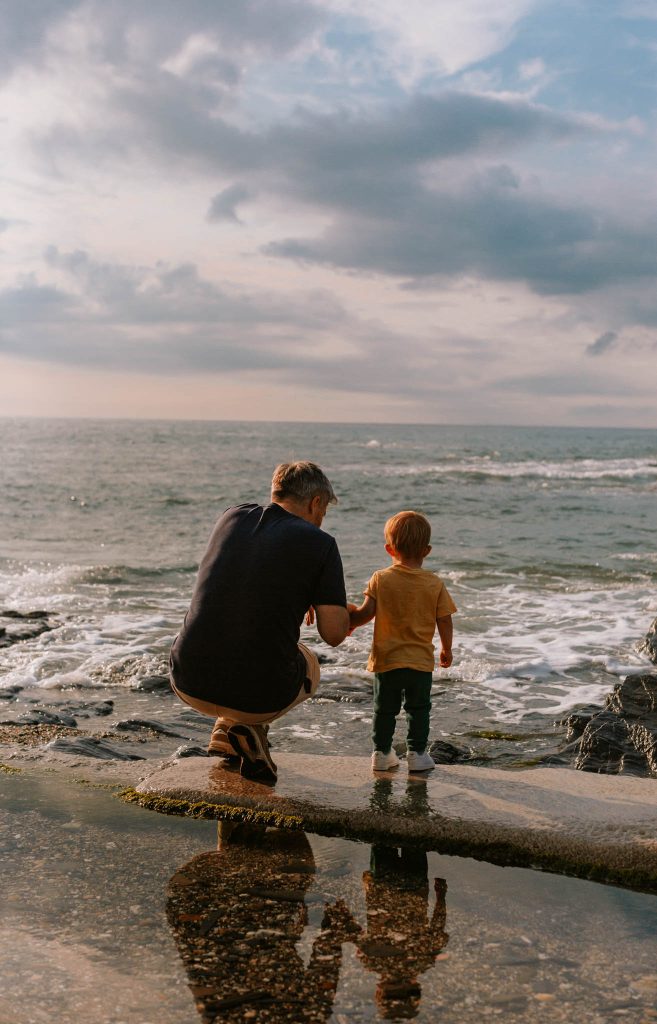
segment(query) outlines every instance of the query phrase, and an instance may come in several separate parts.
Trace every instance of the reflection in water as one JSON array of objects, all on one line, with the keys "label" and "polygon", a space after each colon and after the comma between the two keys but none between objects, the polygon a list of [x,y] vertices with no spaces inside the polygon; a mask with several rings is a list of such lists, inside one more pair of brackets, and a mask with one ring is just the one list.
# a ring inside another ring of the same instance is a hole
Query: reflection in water
[{"label": "reflection in water", "polygon": [[276,1021],[288,1016],[325,1022],[329,1018],[337,985],[341,959],[340,941],[329,930],[318,933],[307,968],[294,948],[308,920],[304,897],[316,871],[312,851],[305,833],[238,829],[227,842],[220,826],[219,851],[196,856],[169,880],[167,914],[188,974],[198,1010],[203,1020],[243,1021],[246,1004],[258,1011],[253,1020]]},{"label": "reflection in water", "polygon": [[194,857],[169,880],[167,913],[187,974],[198,1012],[203,1021],[238,1022],[246,1019],[273,1023],[286,1020],[325,1022],[330,1018],[338,984],[344,943],[354,943],[361,963],[379,976],[376,998],[380,1014],[387,1019],[407,1019],[417,1013],[421,992],[417,977],[428,969],[445,945],[445,881],[435,879],[436,906],[429,920],[427,858],[424,852],[373,846],[369,871],[363,874],[367,924],[362,928],[343,898],[326,902],[321,927],[314,940],[307,966],[296,948],[307,924],[307,901],[312,900],[315,870],[312,848],[304,833],[219,824],[219,850]]},{"label": "reflection in water", "polygon": [[446,912],[446,881],[437,877],[434,881],[436,901],[430,920],[428,903],[429,889],[427,856],[425,852],[409,849],[396,850],[383,846],[373,846],[371,854],[371,869],[362,875],[367,907],[367,930],[356,939],[359,955],[367,969],[376,972],[380,977],[377,993],[377,1001],[382,1016],[386,1019],[406,1019],[417,1014],[421,993],[418,976],[432,966],[448,940],[445,930]]}]

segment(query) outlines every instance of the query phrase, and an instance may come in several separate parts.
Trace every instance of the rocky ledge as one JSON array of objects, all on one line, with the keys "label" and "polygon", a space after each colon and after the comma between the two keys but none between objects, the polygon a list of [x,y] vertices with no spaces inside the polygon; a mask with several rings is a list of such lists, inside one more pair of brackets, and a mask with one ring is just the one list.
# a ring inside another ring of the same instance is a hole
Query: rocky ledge
[{"label": "rocky ledge", "polygon": [[512,772],[459,765],[442,766],[430,773],[410,775],[403,769],[372,775],[369,758],[279,754],[279,779],[275,787],[249,781],[218,759],[192,757],[168,763],[123,796],[160,812],[256,823],[396,845],[415,845],[445,853],[472,857],[498,864],[532,867],[657,892],[657,788],[652,780],[585,774],[566,769],[546,768]]},{"label": "rocky ledge", "polygon": [[651,624],[645,637],[639,645],[638,649],[640,653],[646,654],[653,663],[657,665],[657,617]]},{"label": "rocky ledge", "polygon": [[572,763],[573,767],[590,772],[657,777],[657,672],[627,676],[607,697],[602,709],[583,708],[569,715],[561,724],[566,725],[568,745],[558,754],[547,760],[554,764]]}]

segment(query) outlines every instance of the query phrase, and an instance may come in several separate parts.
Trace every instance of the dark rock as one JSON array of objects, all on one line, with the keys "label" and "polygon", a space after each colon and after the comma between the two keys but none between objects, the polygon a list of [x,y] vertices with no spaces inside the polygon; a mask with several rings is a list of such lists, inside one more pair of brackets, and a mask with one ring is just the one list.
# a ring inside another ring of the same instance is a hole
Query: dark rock
[{"label": "dark rock", "polygon": [[76,719],[71,715],[64,713],[56,713],[43,709],[35,708],[17,717],[14,722],[23,725],[37,725],[41,724],[52,725],[59,725],[73,727],[77,726]]},{"label": "dark rock", "polygon": [[638,718],[645,721],[646,716],[657,716],[657,674],[648,673],[628,676],[621,684],[617,684],[612,693],[606,697],[604,707],[613,712],[626,718]]},{"label": "dark rock", "polygon": [[93,715],[104,716],[112,713],[114,707],[114,703],[111,699],[98,702],[70,701],[64,703],[51,705],[55,714],[73,716],[77,718],[88,718]]},{"label": "dark rock", "polygon": [[43,633],[53,628],[45,622],[40,622],[33,625],[25,626],[10,630],[5,629],[3,634],[0,638],[0,648],[5,648],[19,642],[36,638]]},{"label": "dark rock", "polygon": [[96,716],[105,716],[112,713],[114,706],[114,700],[109,699],[90,705],[90,706]]},{"label": "dark rock", "polygon": [[567,716],[556,723],[561,726],[565,726],[567,730],[566,737],[569,742],[581,736],[592,717],[600,712],[600,707],[596,705],[584,705],[575,709]]},{"label": "dark rock", "polygon": [[16,698],[16,695],[24,688],[18,685],[14,685],[1,689],[0,690],[0,700],[10,701]]},{"label": "dark rock", "polygon": [[581,728],[580,737],[556,757],[572,752],[574,768],[608,774],[657,775],[657,672],[627,676],[607,697],[603,708],[593,715],[588,715],[588,709],[578,717],[577,713],[565,720],[569,727],[569,737],[578,735],[577,730]]},{"label": "dark rock", "polygon": [[180,738],[186,738],[181,734],[155,721],[144,719],[134,718],[120,721],[114,724],[113,728],[119,731],[138,731],[142,729],[147,729],[158,734]]},{"label": "dark rock", "polygon": [[0,617],[26,620],[41,619],[45,619],[49,617],[50,613],[44,610],[38,610],[27,612],[21,612],[11,609],[6,609],[0,612]]},{"label": "dark rock", "polygon": [[205,747],[194,745],[182,745],[177,748],[172,756],[175,758],[198,757],[209,757],[210,755]]},{"label": "dark rock", "polygon": [[429,753],[436,764],[448,764],[461,763],[471,760],[471,755],[470,751],[456,746],[446,741],[438,740],[432,743],[429,749]]},{"label": "dark rock", "polygon": [[80,737],[70,738],[58,737],[45,745],[45,749],[71,755],[88,757],[105,760],[145,760],[141,756],[128,752],[117,750],[105,741],[91,737]]},{"label": "dark rock", "polygon": [[131,688],[132,691],[143,692],[169,692],[173,695],[168,675],[151,675],[136,679]]},{"label": "dark rock", "polygon": [[646,654],[653,663],[657,665],[657,617],[652,623],[644,639],[640,644],[638,648],[639,652]]}]

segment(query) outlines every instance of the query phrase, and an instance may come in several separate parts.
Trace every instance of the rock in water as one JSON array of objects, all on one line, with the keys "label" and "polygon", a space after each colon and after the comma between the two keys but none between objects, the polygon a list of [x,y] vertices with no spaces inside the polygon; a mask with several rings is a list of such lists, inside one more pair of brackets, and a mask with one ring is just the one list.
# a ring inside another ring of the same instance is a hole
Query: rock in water
[{"label": "rock in water", "polygon": [[657,617],[652,623],[644,639],[638,647],[639,652],[646,654],[653,663],[657,665]]},{"label": "rock in water", "polygon": [[83,737],[65,738],[59,737],[47,743],[44,749],[49,751],[104,760],[144,760],[143,756],[116,749],[103,740],[91,737]]},{"label": "rock in water", "polygon": [[447,741],[437,740],[432,743],[429,749],[429,753],[436,764],[449,764],[462,763],[471,760],[471,755],[469,750],[462,749]]},{"label": "rock in water", "polygon": [[[571,745],[574,753],[574,766],[582,770],[608,774],[657,775],[657,673],[627,676],[607,697],[603,709],[590,717],[581,731],[579,742]],[[576,735],[584,721],[573,723],[572,735]]]},{"label": "rock in water", "polygon": [[167,675],[161,675],[157,674],[138,678],[131,687],[131,690],[140,692],[161,693],[169,693],[173,695],[169,678]]},{"label": "rock in water", "polygon": [[160,723],[152,720],[136,718],[120,720],[113,725],[114,729],[121,731],[132,731],[147,730],[162,735],[186,739],[190,738],[178,732],[160,724]]}]

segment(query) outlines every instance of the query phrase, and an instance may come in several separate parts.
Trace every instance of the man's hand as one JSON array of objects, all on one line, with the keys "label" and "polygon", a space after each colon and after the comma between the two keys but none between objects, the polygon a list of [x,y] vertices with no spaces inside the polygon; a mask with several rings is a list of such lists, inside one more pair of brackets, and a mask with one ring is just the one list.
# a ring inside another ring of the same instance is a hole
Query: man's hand
[{"label": "man's hand", "polygon": [[314,625],[315,619],[315,609],[311,605],[306,614],[305,619],[305,623],[308,627]]},{"label": "man's hand", "polygon": [[350,625],[350,633],[356,628],[365,624],[373,619],[376,613],[376,601],[370,596],[366,596],[366,599],[360,607],[353,604],[348,604],[347,609],[349,613]]},{"label": "man's hand", "polygon": [[350,627],[347,636],[351,636],[355,628],[356,628],[353,622],[353,613],[357,611],[358,607],[356,604],[348,602],[347,605],[347,611],[349,615],[350,623]]},{"label": "man's hand", "polygon": [[447,668],[451,666],[453,659],[452,651],[450,650],[441,649],[439,657],[439,663],[442,668]]}]

